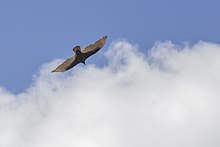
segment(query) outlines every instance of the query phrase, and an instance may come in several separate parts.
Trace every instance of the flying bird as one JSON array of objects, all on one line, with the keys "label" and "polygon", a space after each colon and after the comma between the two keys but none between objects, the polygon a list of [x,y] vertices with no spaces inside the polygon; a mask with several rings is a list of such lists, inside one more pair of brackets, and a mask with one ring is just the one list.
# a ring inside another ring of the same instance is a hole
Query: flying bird
[{"label": "flying bird", "polygon": [[83,49],[81,51],[81,47],[79,46],[75,46],[73,49],[73,50],[75,53],[75,55],[71,57],[66,60],[55,69],[51,72],[64,72],[72,68],[76,65],[80,63],[84,63],[82,64],[86,65],[85,60],[92,55],[99,51],[104,45],[106,41],[107,37],[108,36],[104,36],[104,37],[94,43],[87,46]]}]

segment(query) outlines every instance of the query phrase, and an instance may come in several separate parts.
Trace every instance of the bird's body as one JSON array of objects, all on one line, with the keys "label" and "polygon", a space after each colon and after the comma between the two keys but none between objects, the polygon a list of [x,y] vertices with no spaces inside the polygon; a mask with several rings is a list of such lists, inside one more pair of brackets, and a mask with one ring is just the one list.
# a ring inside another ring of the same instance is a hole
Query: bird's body
[{"label": "bird's body", "polygon": [[54,70],[51,72],[62,72],[66,71],[70,69],[76,65],[80,63],[81,63],[85,64],[85,60],[92,55],[99,51],[104,45],[106,41],[107,37],[108,36],[104,36],[103,38],[99,40],[94,43],[89,45],[82,50],[81,51],[80,46],[75,46],[73,49],[73,50],[76,54],[75,55],[71,57],[66,60],[61,64]]}]

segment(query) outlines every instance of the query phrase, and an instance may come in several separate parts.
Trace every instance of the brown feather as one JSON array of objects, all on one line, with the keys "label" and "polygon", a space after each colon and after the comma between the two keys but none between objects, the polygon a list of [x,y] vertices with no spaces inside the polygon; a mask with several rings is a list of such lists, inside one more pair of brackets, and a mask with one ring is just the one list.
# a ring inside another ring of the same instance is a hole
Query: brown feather
[{"label": "brown feather", "polygon": [[71,68],[78,64],[79,62],[80,64],[80,62],[76,60],[76,56],[76,55],[69,58],[66,60],[61,64],[54,70],[51,72],[62,72],[66,71]]},{"label": "brown feather", "polygon": [[74,49],[75,53],[76,51],[75,52],[76,49],[79,50],[79,54],[78,51],[76,52],[78,53],[71,57],[66,60],[61,64],[54,70],[51,72],[62,72],[66,71],[70,69],[79,63],[84,63],[85,65],[85,60],[89,57],[94,54],[101,49],[104,45],[106,41],[107,37],[108,36],[104,36],[103,38],[99,40],[94,43],[87,46],[82,50],[80,52],[80,48],[81,47],[77,46],[74,48],[75,50]]},{"label": "brown feather", "polygon": [[86,59],[100,50],[104,45],[106,41],[107,37],[108,36],[104,36],[103,38],[99,40],[94,43],[87,46],[81,51],[85,56],[85,60]]}]

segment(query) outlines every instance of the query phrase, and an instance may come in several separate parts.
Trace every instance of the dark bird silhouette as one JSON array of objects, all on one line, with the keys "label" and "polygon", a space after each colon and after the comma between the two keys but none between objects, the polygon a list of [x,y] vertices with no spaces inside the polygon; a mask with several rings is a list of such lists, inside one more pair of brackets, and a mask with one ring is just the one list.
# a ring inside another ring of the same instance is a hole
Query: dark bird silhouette
[{"label": "dark bird silhouette", "polygon": [[80,46],[75,46],[73,49],[73,50],[75,53],[75,55],[71,57],[66,60],[61,64],[54,70],[51,72],[63,72],[68,70],[72,68],[79,63],[84,63],[82,64],[86,65],[85,60],[92,55],[99,51],[104,45],[106,41],[107,37],[108,36],[104,36],[103,38],[99,40],[94,43],[87,46],[83,49],[81,50]]}]

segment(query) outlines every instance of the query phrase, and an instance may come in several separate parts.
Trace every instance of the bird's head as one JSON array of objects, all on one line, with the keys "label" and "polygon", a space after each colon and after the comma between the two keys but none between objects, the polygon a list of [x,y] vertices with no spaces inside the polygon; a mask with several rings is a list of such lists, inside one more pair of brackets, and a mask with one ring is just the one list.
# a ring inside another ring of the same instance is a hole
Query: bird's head
[{"label": "bird's head", "polygon": [[81,50],[78,50],[75,52],[76,54],[77,55],[81,54]]}]

